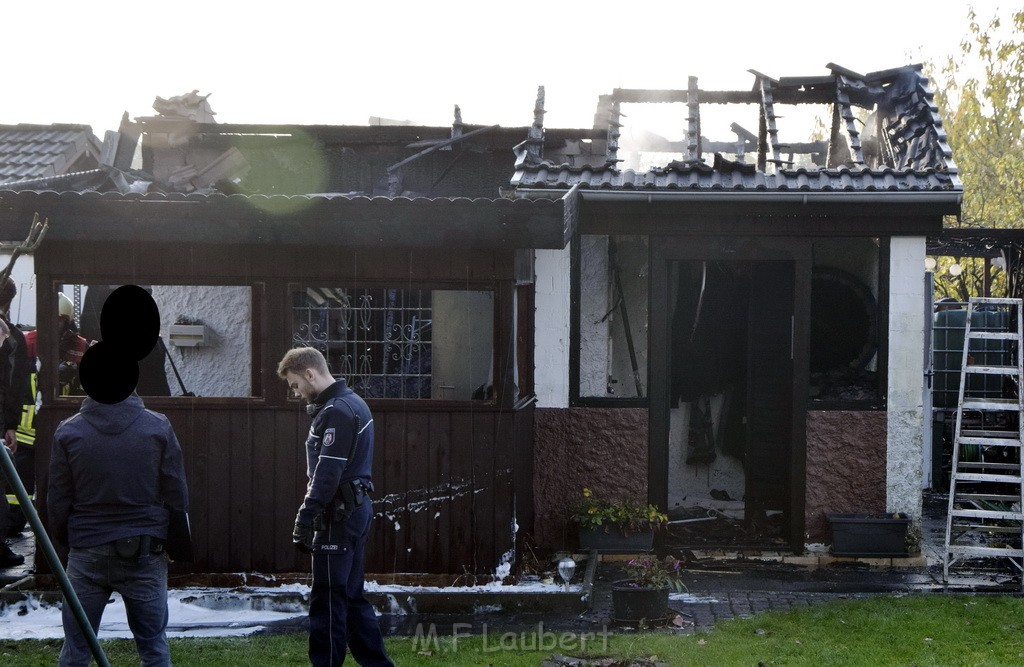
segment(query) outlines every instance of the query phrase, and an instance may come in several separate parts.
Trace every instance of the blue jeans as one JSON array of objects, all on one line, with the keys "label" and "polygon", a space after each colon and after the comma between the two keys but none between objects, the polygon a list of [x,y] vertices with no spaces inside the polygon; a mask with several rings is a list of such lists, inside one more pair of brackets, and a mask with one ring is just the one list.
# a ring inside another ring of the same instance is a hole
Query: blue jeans
[{"label": "blue jeans", "polygon": [[[126,609],[127,619],[143,666],[170,666],[170,654],[165,632],[168,620],[167,591],[167,560],[163,553],[144,553],[137,558],[123,559],[116,555],[112,543],[95,547],[70,549],[67,573],[94,631],[98,630],[103,612],[112,592],[116,591],[122,596]],[[60,667],[87,666],[92,658],[88,642],[81,630],[70,605],[65,602],[61,611],[65,639],[59,658]]]}]

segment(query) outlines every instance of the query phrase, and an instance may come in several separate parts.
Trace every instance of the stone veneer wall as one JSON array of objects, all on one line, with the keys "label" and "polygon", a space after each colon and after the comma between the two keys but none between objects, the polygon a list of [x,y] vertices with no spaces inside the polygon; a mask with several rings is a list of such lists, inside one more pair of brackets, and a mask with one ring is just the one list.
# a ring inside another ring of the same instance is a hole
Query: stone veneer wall
[{"label": "stone veneer wall", "polygon": [[602,496],[628,498],[647,502],[648,412],[646,408],[569,408],[565,409],[537,408],[535,415],[535,468],[534,476],[535,528],[534,535],[537,546],[558,549],[577,546],[577,526],[571,520],[571,512],[585,486]]},{"label": "stone veneer wall", "polygon": [[805,514],[807,543],[831,543],[831,538],[825,513],[882,512],[886,510],[886,477],[887,413],[883,411],[808,411],[807,416],[807,434],[806,503]]}]

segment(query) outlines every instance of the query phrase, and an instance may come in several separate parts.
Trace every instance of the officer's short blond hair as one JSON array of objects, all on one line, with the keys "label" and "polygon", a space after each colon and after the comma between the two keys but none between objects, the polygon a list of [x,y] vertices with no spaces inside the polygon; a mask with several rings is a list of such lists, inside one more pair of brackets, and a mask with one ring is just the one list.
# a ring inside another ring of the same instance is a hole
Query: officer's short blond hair
[{"label": "officer's short blond hair", "polygon": [[306,369],[312,369],[324,375],[330,375],[327,361],[320,351],[311,347],[297,347],[289,350],[280,361],[277,370],[278,376],[284,380],[289,372],[301,375]]}]

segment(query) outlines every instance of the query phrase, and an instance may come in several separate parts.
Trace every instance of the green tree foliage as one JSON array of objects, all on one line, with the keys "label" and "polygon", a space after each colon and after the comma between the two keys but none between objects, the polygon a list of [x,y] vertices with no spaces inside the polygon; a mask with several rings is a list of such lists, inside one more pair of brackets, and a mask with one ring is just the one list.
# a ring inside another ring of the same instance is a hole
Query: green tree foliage
[{"label": "green tree foliage", "polygon": [[1024,10],[1018,10],[1003,18],[996,16],[983,25],[972,8],[968,13],[969,31],[957,55],[949,58],[933,76],[936,81],[936,98],[964,186],[963,223],[971,226],[1024,228],[1024,72]]},{"label": "green tree foliage", "polygon": [[[967,11],[968,30],[958,52],[943,63],[932,63],[926,68],[936,87],[936,99],[964,188],[961,221],[948,220],[948,225],[987,228],[1024,228],[1024,60],[1024,9],[997,13],[985,23],[972,8]],[[935,298],[950,297],[965,301],[972,295],[982,295],[985,281],[984,261],[976,257],[937,257]],[[1004,295],[1007,288],[1004,269],[993,266],[988,273],[992,295]]]}]

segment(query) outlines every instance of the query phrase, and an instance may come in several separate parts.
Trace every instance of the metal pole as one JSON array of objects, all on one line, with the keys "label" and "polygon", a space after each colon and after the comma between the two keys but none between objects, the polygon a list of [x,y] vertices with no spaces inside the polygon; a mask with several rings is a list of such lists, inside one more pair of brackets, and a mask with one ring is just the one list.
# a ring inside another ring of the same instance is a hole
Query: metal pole
[{"label": "metal pole", "polygon": [[65,604],[70,604],[77,621],[90,646],[91,652],[99,667],[111,667],[102,649],[77,596],[53,546],[41,522],[30,497],[21,481],[7,447],[0,445],[0,458],[9,484],[19,501],[21,509],[25,514],[54,574],[57,579],[65,598]]}]

